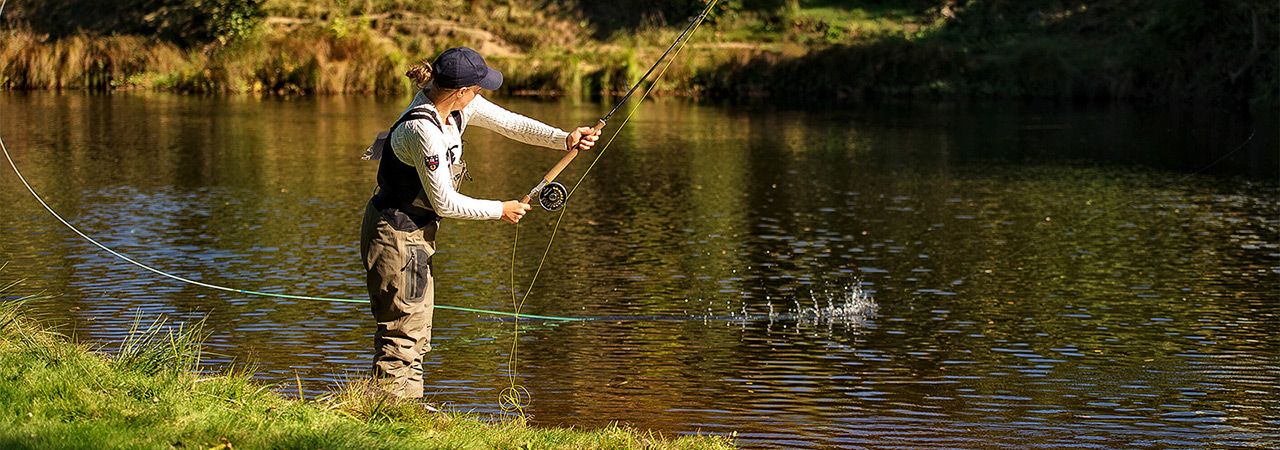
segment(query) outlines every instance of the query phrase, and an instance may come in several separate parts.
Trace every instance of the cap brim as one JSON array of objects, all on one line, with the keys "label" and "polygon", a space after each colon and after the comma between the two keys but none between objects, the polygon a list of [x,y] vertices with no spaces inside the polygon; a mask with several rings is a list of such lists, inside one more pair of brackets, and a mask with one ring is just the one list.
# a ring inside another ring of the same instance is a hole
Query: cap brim
[{"label": "cap brim", "polygon": [[503,77],[502,73],[495,69],[488,67],[488,73],[477,84],[482,88],[488,90],[496,90],[503,84]]}]

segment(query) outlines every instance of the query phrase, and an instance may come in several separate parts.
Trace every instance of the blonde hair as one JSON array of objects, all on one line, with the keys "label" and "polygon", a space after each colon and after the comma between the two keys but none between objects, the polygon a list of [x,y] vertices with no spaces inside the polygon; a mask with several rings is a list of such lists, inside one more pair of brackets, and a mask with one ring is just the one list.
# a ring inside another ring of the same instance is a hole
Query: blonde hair
[{"label": "blonde hair", "polygon": [[433,78],[434,72],[433,68],[429,61],[425,59],[415,65],[411,66],[405,74],[408,78],[412,80],[419,89],[423,89],[427,87]]},{"label": "blonde hair", "polygon": [[446,96],[462,89],[454,88],[442,88],[431,84],[434,77],[434,69],[431,63],[427,60],[423,60],[417,64],[410,67],[405,74],[408,78],[412,80],[418,89],[426,89],[429,87],[433,90],[439,91]]}]

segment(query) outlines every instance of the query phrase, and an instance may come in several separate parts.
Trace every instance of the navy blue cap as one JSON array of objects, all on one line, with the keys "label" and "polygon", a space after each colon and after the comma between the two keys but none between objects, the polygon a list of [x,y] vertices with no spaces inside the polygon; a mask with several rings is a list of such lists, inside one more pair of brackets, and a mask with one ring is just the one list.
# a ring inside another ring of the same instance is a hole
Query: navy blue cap
[{"label": "navy blue cap", "polygon": [[467,47],[455,47],[447,50],[440,54],[433,64],[434,75],[433,80],[434,85],[444,88],[455,89],[478,85],[483,89],[492,90],[499,89],[504,79],[500,72],[488,67],[479,53]]}]

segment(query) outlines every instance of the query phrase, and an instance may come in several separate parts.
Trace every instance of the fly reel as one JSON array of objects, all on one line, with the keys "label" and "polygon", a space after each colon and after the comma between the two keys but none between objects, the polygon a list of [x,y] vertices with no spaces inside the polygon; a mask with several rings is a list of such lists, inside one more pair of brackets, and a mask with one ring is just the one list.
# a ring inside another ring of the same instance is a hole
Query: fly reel
[{"label": "fly reel", "polygon": [[538,202],[545,210],[552,211],[558,211],[564,208],[567,201],[568,192],[563,184],[556,182],[550,182],[541,188],[538,194]]}]

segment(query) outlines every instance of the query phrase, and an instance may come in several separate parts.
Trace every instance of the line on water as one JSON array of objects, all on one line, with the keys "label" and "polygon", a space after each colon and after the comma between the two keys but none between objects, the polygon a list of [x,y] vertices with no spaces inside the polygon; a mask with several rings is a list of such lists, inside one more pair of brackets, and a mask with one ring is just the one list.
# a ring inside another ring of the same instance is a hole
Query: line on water
[{"label": "line on water", "polygon": [[[5,146],[2,138],[0,138],[0,147],[14,172],[34,198],[52,215],[65,226],[84,239],[114,256],[141,268],[161,276],[185,283],[216,290],[259,296],[300,300],[355,303],[369,303],[369,300],[360,300],[337,298],[318,297],[271,293],[226,287],[192,280],[165,272],[142,263],[102,244],[77,228],[51,208],[38,194],[19,170]],[[533,319],[564,321],[586,321],[591,319],[580,318],[523,314],[501,311],[472,308],[458,307],[436,304],[435,308],[485,314],[504,316],[521,317]],[[2,13],[7,0],[0,0],[0,16]]]},{"label": "line on water", "polygon": [[[221,286],[190,279],[163,271],[148,265],[106,246],[80,230],[59,214],[40,196],[17,167],[1,137],[0,148],[15,173],[31,195],[40,203],[43,208],[66,227],[85,240],[112,255],[131,264],[160,276],[180,282],[215,290],[249,295],[297,300],[356,303],[369,303],[369,300],[281,294]],[[460,307],[436,304],[435,308],[483,314],[544,320],[565,321],[586,321],[591,319],[543,315],[522,314],[518,312],[511,312],[473,308]],[[4,3],[0,3],[1,9]]]}]

